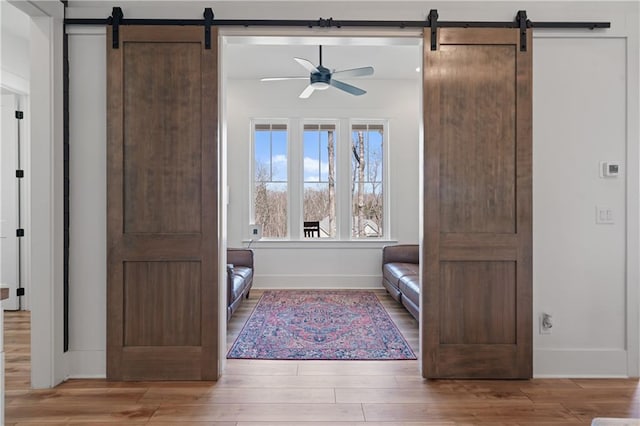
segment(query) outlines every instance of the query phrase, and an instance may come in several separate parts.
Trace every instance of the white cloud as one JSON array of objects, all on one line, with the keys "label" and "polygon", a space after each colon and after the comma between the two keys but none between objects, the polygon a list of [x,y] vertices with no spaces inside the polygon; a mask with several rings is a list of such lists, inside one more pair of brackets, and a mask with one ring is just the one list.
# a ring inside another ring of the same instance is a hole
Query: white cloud
[{"label": "white cloud", "polygon": [[274,155],[272,159],[274,167],[276,165],[286,165],[287,163],[287,156],[282,154],[278,155]]},{"label": "white cloud", "polygon": [[320,162],[316,159],[309,157],[304,157],[304,168],[305,180],[307,181],[318,180],[318,173],[320,172],[324,175],[328,174],[328,162]]},{"label": "white cloud", "polygon": [[287,156],[281,154],[279,155],[274,155],[272,158],[272,172],[273,174],[272,179],[276,181],[282,181],[286,180],[287,172]]}]

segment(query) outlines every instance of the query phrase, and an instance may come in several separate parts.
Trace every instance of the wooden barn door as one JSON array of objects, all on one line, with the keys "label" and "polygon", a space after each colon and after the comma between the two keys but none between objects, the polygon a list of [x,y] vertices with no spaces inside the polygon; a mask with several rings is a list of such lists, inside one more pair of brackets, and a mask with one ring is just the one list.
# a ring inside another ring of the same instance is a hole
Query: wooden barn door
[{"label": "wooden barn door", "polygon": [[519,29],[484,29],[440,28],[437,50],[431,51],[430,34],[426,32],[424,46],[424,129],[425,139],[424,162],[424,227],[422,264],[423,280],[422,302],[423,376],[430,378],[530,378],[532,373],[532,87],[531,35],[528,29],[526,51],[521,51]]},{"label": "wooden barn door", "polygon": [[204,31],[202,27],[149,27],[121,26],[119,30],[119,48],[112,47],[112,30],[108,32],[107,59],[108,132],[107,139],[107,206],[108,271],[107,294],[107,377],[112,380],[214,380],[218,378],[218,239],[217,50],[217,32],[213,28],[211,49],[204,48]]}]

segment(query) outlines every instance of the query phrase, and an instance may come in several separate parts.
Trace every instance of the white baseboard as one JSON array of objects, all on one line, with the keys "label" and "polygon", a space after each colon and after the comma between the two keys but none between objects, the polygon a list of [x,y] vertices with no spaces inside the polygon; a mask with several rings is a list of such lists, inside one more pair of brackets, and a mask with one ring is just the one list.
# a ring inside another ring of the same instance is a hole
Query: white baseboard
[{"label": "white baseboard", "polygon": [[[627,378],[627,351],[620,349],[601,350],[595,349],[535,349],[533,353],[533,377],[538,378]],[[68,357],[69,363],[69,379],[104,379],[106,375],[106,351],[69,351]],[[327,289],[344,288],[361,289],[382,288],[378,281],[373,282],[360,279],[346,280],[320,280],[315,277],[313,288],[323,288]],[[267,289],[272,288],[285,288],[296,289],[312,287],[308,280],[305,286],[301,286],[299,282],[306,282],[290,277],[278,276],[277,286],[273,280],[273,287],[262,286],[257,288]]]},{"label": "white baseboard", "polygon": [[106,351],[95,350],[87,351],[74,351],[70,350],[68,354],[69,370],[68,379],[87,379],[106,378]]},{"label": "white baseboard", "polygon": [[533,374],[535,378],[628,378],[627,367],[627,352],[622,349],[536,349],[533,354]]},{"label": "white baseboard", "polygon": [[382,289],[381,279],[381,275],[272,275],[258,274],[254,276],[253,284],[253,288],[260,289]]}]

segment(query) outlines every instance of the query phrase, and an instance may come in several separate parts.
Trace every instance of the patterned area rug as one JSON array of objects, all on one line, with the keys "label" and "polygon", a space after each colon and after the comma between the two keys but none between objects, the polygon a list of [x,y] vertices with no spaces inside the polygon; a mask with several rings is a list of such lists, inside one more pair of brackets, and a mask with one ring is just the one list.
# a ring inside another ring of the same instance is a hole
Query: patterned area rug
[{"label": "patterned area rug", "polygon": [[374,292],[366,291],[283,291],[265,291],[244,327],[228,353],[228,358],[257,359],[316,360],[395,360],[416,359],[415,355],[408,344],[379,301]]}]

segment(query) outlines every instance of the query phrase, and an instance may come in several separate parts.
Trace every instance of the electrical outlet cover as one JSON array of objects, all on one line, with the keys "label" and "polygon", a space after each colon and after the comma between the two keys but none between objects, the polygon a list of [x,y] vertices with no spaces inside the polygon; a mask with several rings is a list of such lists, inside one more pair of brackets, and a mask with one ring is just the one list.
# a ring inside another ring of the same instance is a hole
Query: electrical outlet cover
[{"label": "electrical outlet cover", "polygon": [[262,225],[258,224],[250,224],[249,227],[249,239],[252,240],[260,240],[262,237]]},{"label": "electrical outlet cover", "polygon": [[550,322],[552,318],[553,317],[549,314],[545,313],[541,313],[539,316],[539,333],[542,335],[551,334],[552,330],[552,324],[548,328],[544,323],[545,318],[547,315]]}]

